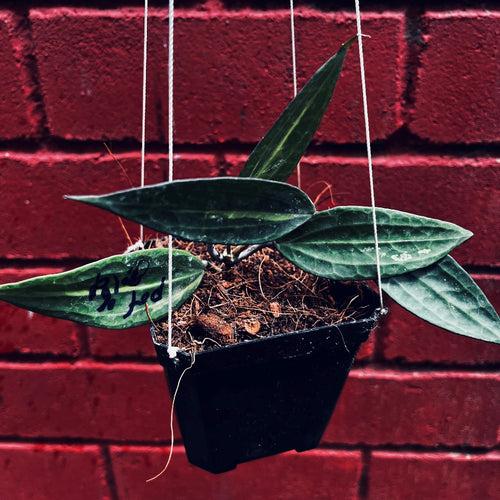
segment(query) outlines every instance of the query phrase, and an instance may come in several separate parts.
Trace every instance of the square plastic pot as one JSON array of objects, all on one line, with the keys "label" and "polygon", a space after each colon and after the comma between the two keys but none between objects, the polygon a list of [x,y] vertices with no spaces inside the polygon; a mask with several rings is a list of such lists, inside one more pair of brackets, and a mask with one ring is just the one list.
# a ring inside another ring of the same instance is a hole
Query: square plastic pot
[{"label": "square plastic pot", "polygon": [[[189,462],[212,473],[221,473],[235,468],[237,464],[290,450],[304,451],[317,447],[334,409],[358,350],[378,321],[377,297],[369,288],[363,287],[363,318],[330,326],[284,334],[203,351],[197,354],[193,367],[184,374],[177,396],[175,410]],[[182,373],[191,363],[191,355],[180,350],[174,359],[169,357],[166,346],[155,342],[158,359],[164,369],[172,394]]]}]

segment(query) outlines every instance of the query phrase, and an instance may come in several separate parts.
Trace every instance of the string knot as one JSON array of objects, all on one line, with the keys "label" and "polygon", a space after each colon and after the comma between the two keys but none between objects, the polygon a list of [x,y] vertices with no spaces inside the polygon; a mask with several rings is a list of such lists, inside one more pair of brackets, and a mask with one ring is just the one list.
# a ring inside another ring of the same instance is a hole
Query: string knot
[{"label": "string knot", "polygon": [[174,359],[177,355],[179,351],[179,348],[174,346],[169,346],[167,349],[168,354],[171,359]]},{"label": "string knot", "polygon": [[390,310],[386,307],[384,307],[379,309],[378,308],[378,313],[380,317],[384,317],[388,315],[389,311]]}]

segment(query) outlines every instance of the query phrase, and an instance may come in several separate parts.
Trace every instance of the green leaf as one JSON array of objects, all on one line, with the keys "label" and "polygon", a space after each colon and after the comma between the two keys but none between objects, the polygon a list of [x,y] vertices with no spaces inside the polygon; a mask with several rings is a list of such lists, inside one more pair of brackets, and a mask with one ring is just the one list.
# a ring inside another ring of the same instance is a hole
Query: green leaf
[{"label": "green leaf", "polygon": [[340,50],[321,67],[316,72],[287,107],[270,130],[254,149],[240,175],[244,177],[264,178],[281,181],[285,181],[292,173],[309,144],[320,123],[330,101],[343,65],[347,53],[351,45],[357,37],[352,37],[341,46]]},{"label": "green leaf", "polygon": [[[372,212],[370,207],[345,206],[317,213],[307,222],[291,233],[278,240],[277,247],[285,257],[304,270],[317,275],[338,280],[374,278],[376,275]],[[377,220],[382,276],[388,276],[402,274],[430,265],[440,259],[473,234],[450,223],[393,210],[377,208]]]},{"label": "green leaf", "polygon": [[[69,320],[92,326],[113,329],[123,329],[149,322],[145,305],[147,303],[151,318],[155,320],[165,316],[168,310],[168,285],[167,281],[168,249],[155,249],[114,256],[62,273],[38,277],[15,283],[0,286],[0,299],[32,311],[46,315]],[[201,260],[185,251],[173,250],[173,309],[177,308],[197,289],[204,272],[204,265]]]},{"label": "green leaf", "polygon": [[498,315],[482,291],[464,269],[452,257],[448,256],[428,268],[418,270],[405,275],[392,277],[383,280],[382,289],[404,308],[428,322],[457,334],[462,335],[489,342],[500,343],[500,323]]},{"label": "green leaf", "polygon": [[269,242],[291,231],[309,219],[314,212],[313,204],[304,192],[288,184],[260,179],[248,179],[225,177],[176,181],[122,191],[100,196],[74,196],[68,198],[100,207],[161,232],[168,233],[187,240],[215,243],[240,244],[252,244]]}]

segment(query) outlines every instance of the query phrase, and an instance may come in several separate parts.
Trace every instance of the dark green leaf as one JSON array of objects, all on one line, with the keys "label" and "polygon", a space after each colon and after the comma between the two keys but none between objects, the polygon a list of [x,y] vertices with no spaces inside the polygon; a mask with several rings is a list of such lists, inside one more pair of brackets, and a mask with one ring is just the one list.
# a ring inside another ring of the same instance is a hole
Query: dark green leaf
[{"label": "dark green leaf", "polygon": [[343,44],[338,52],[321,67],[306,84],[281,115],[270,130],[254,149],[240,175],[246,177],[263,178],[284,181],[291,175],[305,151],[318,127],[330,101],[343,65],[345,57],[355,38],[355,36]]},{"label": "dark green leaf", "polygon": [[284,183],[258,179],[247,179],[226,177],[178,181],[164,183],[98,196],[74,196],[69,198],[100,207],[156,230],[174,235],[187,240],[215,243],[240,244],[248,244],[269,242],[291,231],[309,219],[314,212],[314,207],[307,195],[297,188]]},{"label": "dark green leaf", "polygon": [[462,267],[452,257],[448,256],[426,269],[421,269],[405,275],[392,277],[383,280],[383,290],[404,308],[428,322],[455,333],[489,342],[500,343],[500,323],[498,315],[482,291]]},{"label": "dark green leaf", "polygon": [[[145,306],[146,302],[152,319],[159,319],[167,314],[168,306],[168,286],[167,281],[168,249],[155,249],[114,256],[62,273],[38,277],[20,282],[0,286],[0,299],[35,312],[102,328],[122,329],[136,326],[149,322]],[[204,272],[204,263],[186,251],[173,250],[173,308],[178,308],[198,287]]]},{"label": "dark green leaf", "polygon": [[[277,245],[282,254],[296,265],[311,273],[328,278],[341,280],[374,278],[376,274],[375,259],[375,250],[371,208],[365,207],[345,206],[317,213],[307,222],[291,233],[278,240]],[[473,234],[450,223],[393,210],[378,208],[377,213],[377,221],[382,275],[388,276],[401,274],[430,265],[440,259]]]}]

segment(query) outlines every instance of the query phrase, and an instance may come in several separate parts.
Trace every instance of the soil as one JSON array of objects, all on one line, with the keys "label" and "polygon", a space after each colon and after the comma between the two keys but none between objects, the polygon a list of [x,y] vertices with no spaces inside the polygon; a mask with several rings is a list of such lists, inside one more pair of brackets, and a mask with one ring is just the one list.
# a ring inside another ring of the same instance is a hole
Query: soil
[{"label": "soil", "polygon": [[[173,314],[173,345],[186,350],[202,351],[206,349],[279,334],[335,324],[362,316],[362,290],[351,283],[345,287],[349,294],[339,293],[343,286],[337,282],[333,294],[333,282],[304,272],[285,259],[274,248],[264,248],[232,267],[216,264],[209,265],[199,288],[194,295]],[[205,245],[177,242],[175,246],[189,251],[205,260],[210,261]],[[163,322],[157,325],[160,330],[158,338],[166,337],[168,323]],[[158,241],[155,246],[164,245]],[[222,251],[224,247],[216,247]]]}]

